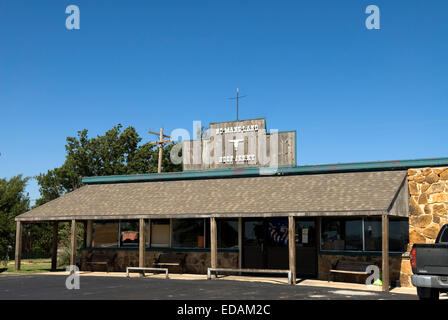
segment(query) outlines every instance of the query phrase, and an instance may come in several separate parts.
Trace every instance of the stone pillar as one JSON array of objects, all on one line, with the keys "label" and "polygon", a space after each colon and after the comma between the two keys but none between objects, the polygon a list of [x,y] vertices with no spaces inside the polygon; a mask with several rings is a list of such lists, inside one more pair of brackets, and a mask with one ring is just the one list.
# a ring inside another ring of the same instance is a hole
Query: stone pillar
[{"label": "stone pillar", "polygon": [[241,270],[242,266],[242,262],[243,256],[242,257],[243,235],[243,226],[242,217],[239,217],[238,220],[238,251],[239,249],[238,256],[238,266]]},{"label": "stone pillar", "polygon": [[210,225],[211,245],[211,268],[216,268],[217,266],[217,232],[216,219],[213,217],[211,217],[210,220]]},{"label": "stone pillar", "polygon": [[389,278],[389,218],[387,214],[383,214],[382,217],[382,290],[386,292],[388,292],[390,283]]},{"label": "stone pillar", "polygon": [[295,221],[293,216],[289,216],[288,219],[289,246],[289,268],[292,274],[292,284],[295,285],[296,281],[296,257],[295,236]]},{"label": "stone pillar", "polygon": [[140,218],[139,223],[139,267],[142,268],[145,266],[145,220],[142,218]]},{"label": "stone pillar", "polygon": [[57,259],[58,239],[58,221],[54,221],[53,224],[53,239],[52,248],[51,267],[51,271],[56,271],[57,269]]},{"label": "stone pillar", "polygon": [[92,240],[93,226],[93,222],[92,220],[88,220],[87,222],[86,235],[86,241],[85,245],[87,249],[88,248],[92,247]]},{"label": "stone pillar", "polygon": [[71,221],[71,237],[70,256],[70,265],[75,265],[76,263],[76,241],[77,235],[76,220],[74,219],[72,220]]},{"label": "stone pillar", "polygon": [[15,271],[19,271],[21,266],[21,261],[22,241],[22,228],[21,223],[22,222],[18,221],[16,223],[16,234],[15,253]]}]

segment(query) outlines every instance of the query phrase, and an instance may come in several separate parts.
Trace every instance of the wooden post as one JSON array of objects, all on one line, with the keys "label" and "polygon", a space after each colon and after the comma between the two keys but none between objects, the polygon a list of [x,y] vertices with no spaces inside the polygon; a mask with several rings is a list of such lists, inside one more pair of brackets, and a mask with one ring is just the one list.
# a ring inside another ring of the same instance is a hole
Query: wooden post
[{"label": "wooden post", "polygon": [[72,219],[74,220],[71,220],[71,234],[70,261],[70,265],[72,265],[72,266],[76,264],[76,241],[77,235],[76,220]]},{"label": "wooden post", "polygon": [[[159,146],[158,163],[158,173],[161,173],[162,157],[163,152],[163,148],[161,144]],[[163,128],[160,128],[160,132],[159,141],[163,141]]]},{"label": "wooden post", "polygon": [[151,219],[148,219],[146,227],[147,231],[146,229],[146,235],[145,242],[147,242],[147,247],[151,247]]},{"label": "wooden post", "polygon": [[87,221],[83,221],[83,246],[86,247],[87,247]]},{"label": "wooden post", "polygon": [[292,274],[292,284],[295,285],[296,281],[296,257],[295,236],[295,221],[293,216],[289,216],[288,219],[289,244],[289,268]]},{"label": "wooden post", "polygon": [[242,255],[243,237],[243,228],[242,217],[239,217],[238,220],[238,250],[239,248],[238,257],[238,266],[241,270],[242,266]]},{"label": "wooden post", "polygon": [[211,217],[210,220],[210,224],[211,244],[211,268],[216,268],[217,266],[217,234],[216,219],[213,217]]},{"label": "wooden post", "polygon": [[[158,146],[159,150],[158,161],[158,173],[161,173],[162,159],[163,150],[163,146],[164,144],[172,142],[170,139],[170,137],[163,134],[163,128],[161,128],[159,133],[148,131],[149,133],[160,136],[159,137],[159,141],[149,143],[152,145],[154,145]],[[163,140],[164,137],[168,138],[168,140]]]},{"label": "wooden post", "polygon": [[389,218],[387,214],[383,214],[382,217],[382,290],[386,292],[390,291],[389,290],[390,281],[389,276],[389,222]]},{"label": "wooden post", "polygon": [[[316,269],[317,277],[318,279],[322,278],[320,276],[324,270],[320,270],[319,267],[320,264],[319,261],[321,258],[319,254],[319,253],[321,249],[321,231],[322,221],[322,217],[317,217],[315,221],[316,225],[316,242],[317,264]],[[329,272],[328,270],[325,272]]]},{"label": "wooden post", "polygon": [[21,261],[22,241],[22,230],[21,223],[22,222],[18,221],[16,223],[16,234],[15,253],[15,271],[19,271],[21,266]]},{"label": "wooden post", "polygon": [[140,218],[139,223],[139,267],[142,268],[145,266],[145,220],[142,218]]},{"label": "wooden post", "polygon": [[58,224],[60,224],[56,221],[54,221],[53,224],[53,237],[52,250],[51,267],[51,271],[56,271],[57,269],[57,259],[58,239]]},{"label": "wooden post", "polygon": [[86,241],[86,245],[85,243],[86,248],[91,248],[92,246],[92,238],[93,226],[93,222],[92,220],[88,220],[87,223],[86,234],[87,232]]}]

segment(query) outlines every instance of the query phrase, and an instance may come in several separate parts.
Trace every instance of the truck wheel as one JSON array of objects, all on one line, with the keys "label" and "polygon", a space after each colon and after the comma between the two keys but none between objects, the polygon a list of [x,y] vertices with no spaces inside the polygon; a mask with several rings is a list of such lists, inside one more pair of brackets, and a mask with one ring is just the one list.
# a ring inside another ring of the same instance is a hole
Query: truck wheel
[{"label": "truck wheel", "polygon": [[419,297],[420,300],[438,300],[439,298],[439,289],[421,287],[417,287],[417,293]]}]

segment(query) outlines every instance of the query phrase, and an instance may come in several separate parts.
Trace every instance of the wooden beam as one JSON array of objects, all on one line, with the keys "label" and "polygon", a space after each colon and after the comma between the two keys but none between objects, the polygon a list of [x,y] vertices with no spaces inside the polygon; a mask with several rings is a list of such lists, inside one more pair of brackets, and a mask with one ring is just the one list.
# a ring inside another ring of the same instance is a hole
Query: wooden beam
[{"label": "wooden beam", "polygon": [[16,223],[16,234],[15,253],[15,271],[19,271],[21,266],[21,261],[22,241],[22,228],[21,223],[22,222],[18,221]]},{"label": "wooden beam", "polygon": [[88,220],[87,223],[87,227],[86,231],[87,235],[86,240],[86,244],[85,244],[87,248],[88,248],[92,247],[92,243],[93,227],[93,222],[92,220]]},{"label": "wooden beam", "polygon": [[[157,132],[149,131],[147,132],[155,135],[159,135],[161,133]],[[163,137],[170,139],[171,137],[167,135],[164,135],[163,133]]]},{"label": "wooden beam", "polygon": [[[161,173],[162,158],[163,150],[163,146],[161,143],[159,146],[158,164],[158,173]],[[163,141],[163,128],[161,128],[160,131],[160,141]]]},{"label": "wooden beam", "polygon": [[142,218],[140,218],[139,223],[139,267],[141,268],[145,267],[145,220]]},{"label": "wooden beam", "polygon": [[389,271],[389,219],[388,215],[384,214],[383,216],[382,214],[382,290],[388,293],[390,284]]},{"label": "wooden beam", "polygon": [[316,220],[316,245],[318,252],[320,251],[321,247],[321,229],[322,219],[321,217],[317,217]]},{"label": "wooden beam", "polygon": [[295,219],[292,215],[288,217],[289,247],[289,268],[292,274],[292,284],[295,285],[296,281],[296,256],[295,235]]},{"label": "wooden beam", "polygon": [[86,247],[87,247],[87,221],[83,221],[83,246]]},{"label": "wooden beam", "polygon": [[76,264],[76,249],[77,249],[76,245],[77,231],[76,224],[76,220],[72,220],[71,223],[71,236],[70,255],[70,265],[72,265],[72,266]]},{"label": "wooden beam", "polygon": [[59,223],[56,221],[54,222],[53,223],[53,237],[52,248],[51,267],[51,271],[56,271],[57,269],[57,259],[58,239],[58,227]]},{"label": "wooden beam", "polygon": [[[81,220],[130,220],[142,218],[167,219],[174,218],[178,219],[191,218],[209,218],[212,213],[217,218],[236,218],[241,217],[254,218],[252,217],[263,218],[276,217],[285,218],[285,212],[271,212],[259,213],[261,212],[246,213],[237,212],[231,213],[222,213],[212,212],[210,213],[163,213],[155,214],[151,213],[143,214],[128,214],[106,215],[74,215],[55,217],[36,217],[18,218],[18,221],[25,222],[42,221],[40,222],[58,221],[62,222],[71,221],[72,219]],[[364,217],[366,216],[379,217],[384,214],[384,210],[372,210],[367,212],[365,211],[338,212],[336,216],[343,217]],[[297,217],[334,217],[336,213],[326,212],[294,212],[287,214]]]},{"label": "wooden beam", "polygon": [[243,237],[243,224],[242,219],[240,216],[238,219],[238,251],[239,249],[238,256],[238,266],[241,270],[242,266],[242,261],[243,257],[242,255]]},{"label": "wooden beam", "polygon": [[[159,133],[148,131],[151,134],[158,135],[159,137],[159,141],[151,142],[150,141],[150,145],[157,145],[159,150],[157,151],[159,152],[158,159],[158,173],[161,173],[162,159],[163,149],[163,145],[171,142],[170,137],[163,134],[163,128],[161,128]],[[169,139],[168,140],[164,140],[163,138],[165,137]]]},{"label": "wooden beam", "polygon": [[216,268],[217,266],[217,234],[216,219],[213,217],[211,217],[210,220],[210,225],[211,245],[211,268]]},{"label": "wooden beam", "polygon": [[146,237],[148,237],[144,240],[147,240],[148,245],[146,246],[151,247],[151,219],[148,219],[146,226],[147,231],[146,232]]},{"label": "wooden beam", "polygon": [[172,142],[171,140],[160,140],[162,141],[151,142],[148,144],[157,146],[161,144],[166,144]]}]

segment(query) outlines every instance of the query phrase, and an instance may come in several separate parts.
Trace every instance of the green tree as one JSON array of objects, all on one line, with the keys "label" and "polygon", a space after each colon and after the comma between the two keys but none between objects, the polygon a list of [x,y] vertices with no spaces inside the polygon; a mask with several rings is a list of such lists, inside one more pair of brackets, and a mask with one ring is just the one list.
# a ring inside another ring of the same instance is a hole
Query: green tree
[{"label": "green tree", "polygon": [[[89,138],[87,129],[78,132],[78,137],[68,137],[65,148],[67,153],[65,162],[61,167],[51,170],[36,177],[40,187],[41,198],[36,201],[37,206],[56,198],[81,186],[81,177],[95,176],[152,173],[157,172],[158,150],[148,143],[140,144],[142,140],[134,128],[130,126],[123,130],[120,123],[102,135],[95,138]],[[163,153],[162,166],[164,172],[180,171],[183,166],[171,164],[169,152],[174,144],[165,146]]]},{"label": "green tree", "polygon": [[[66,158],[62,166],[48,171],[37,176],[41,197],[36,202],[36,207],[43,204],[78,188],[82,185],[82,177],[95,176],[152,173],[157,173],[158,155],[158,149],[148,143],[141,144],[141,139],[133,127],[128,127],[122,131],[122,125],[118,124],[104,134],[93,138],[89,138],[87,129],[78,132],[77,137],[66,137]],[[39,224],[39,227],[30,227],[29,237],[38,244],[31,243],[27,246],[36,252],[42,249],[49,253],[51,249],[51,226],[47,224]],[[162,161],[162,170],[166,172],[181,171],[183,166],[173,164],[170,160],[170,151],[174,144],[170,144],[164,147]],[[59,227],[59,234],[60,244],[64,247],[68,247],[69,243],[70,225],[63,222]],[[83,228],[78,228],[78,237],[84,232]],[[41,232],[41,236],[36,236],[36,232]],[[80,246],[81,241],[77,241]]]},{"label": "green tree", "polygon": [[13,248],[15,244],[15,236],[16,224],[14,220],[16,216],[29,210],[30,203],[29,196],[25,191],[26,183],[27,185],[28,178],[22,178],[22,175],[18,175],[8,180],[6,179],[0,179],[0,259],[4,259],[8,251],[8,246]]}]

